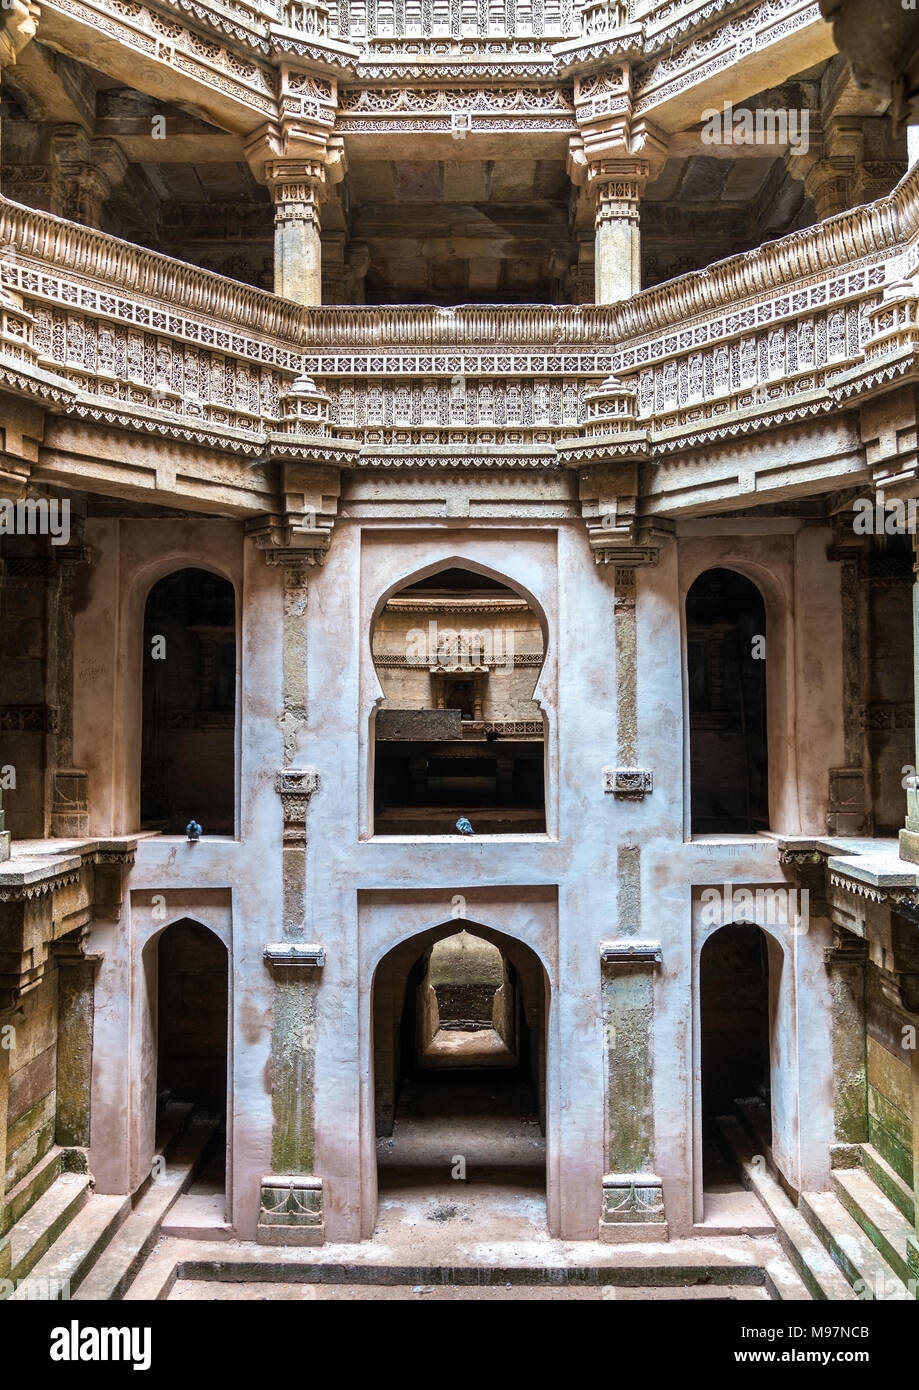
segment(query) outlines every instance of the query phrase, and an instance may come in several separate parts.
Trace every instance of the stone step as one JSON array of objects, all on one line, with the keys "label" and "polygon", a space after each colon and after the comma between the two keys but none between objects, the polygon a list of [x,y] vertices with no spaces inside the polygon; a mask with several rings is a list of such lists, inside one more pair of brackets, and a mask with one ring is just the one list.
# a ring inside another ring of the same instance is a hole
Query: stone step
[{"label": "stone step", "polygon": [[766,1278],[766,1288],[771,1299],[781,1301],[808,1301],[813,1299],[809,1289],[788,1259],[784,1255],[767,1261],[764,1267]]},{"label": "stone step", "polygon": [[[58,1239],[35,1265],[29,1277],[34,1281],[46,1281],[46,1287],[69,1289],[71,1297],[86,1276],[118,1228],[130,1213],[131,1203],[128,1197],[93,1194],[62,1232]],[[27,1291],[18,1289],[11,1296],[11,1300],[25,1300],[28,1296]]]},{"label": "stone step", "polygon": [[754,1154],[751,1139],[736,1117],[720,1117],[717,1122],[739,1165],[744,1183],[755,1191],[775,1222],[780,1245],[812,1298],[817,1300],[848,1301],[857,1297],[850,1284],[832,1259],[829,1252],[805,1218],[795,1207],[778,1180],[763,1161],[754,1162],[754,1158],[762,1159],[762,1155]]},{"label": "stone step", "polygon": [[103,1301],[123,1298],[156,1241],[167,1213],[191,1182],[219,1123],[216,1116],[197,1113],[178,1130],[158,1128],[158,1139],[163,1138],[169,1151],[164,1167],[148,1185],[134,1208],[73,1296],[75,1300]]},{"label": "stone step", "polygon": [[842,1205],[867,1236],[896,1277],[906,1285],[911,1277],[907,1256],[907,1239],[915,1234],[912,1225],[878,1187],[866,1171],[859,1169],[835,1170],[832,1176],[834,1192]]},{"label": "stone step", "polygon": [[62,1173],[52,1183],[46,1192],[40,1196],[12,1228],[9,1234],[12,1266],[10,1276],[14,1281],[22,1280],[46,1253],[91,1196],[91,1181],[88,1174]]},{"label": "stone step", "polygon": [[799,1211],[809,1223],[858,1295],[864,1298],[874,1298],[877,1291],[890,1291],[890,1297],[905,1297],[905,1288],[893,1270],[882,1257],[870,1238],[834,1193],[801,1193]]},{"label": "stone step", "polygon": [[0,1231],[9,1231],[25,1214],[35,1201],[47,1191],[62,1171],[62,1150],[54,1145],[13,1188],[5,1194],[4,1207],[2,1215],[5,1225],[0,1225]]},{"label": "stone step", "polygon": [[868,1175],[912,1226],[915,1220],[915,1206],[913,1190],[895,1171],[874,1146],[867,1143],[859,1144],[861,1166]]}]

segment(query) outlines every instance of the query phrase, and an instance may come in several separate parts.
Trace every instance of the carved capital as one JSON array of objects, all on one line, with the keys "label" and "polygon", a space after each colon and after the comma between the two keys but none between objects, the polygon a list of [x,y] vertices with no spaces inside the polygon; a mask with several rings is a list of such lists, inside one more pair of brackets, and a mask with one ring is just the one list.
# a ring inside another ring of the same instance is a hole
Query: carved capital
[{"label": "carved capital", "polygon": [[285,829],[301,828],[304,824],[308,805],[313,794],[319,790],[320,780],[318,772],[313,769],[298,769],[286,768],[278,771],[276,778],[276,790],[281,797]]}]

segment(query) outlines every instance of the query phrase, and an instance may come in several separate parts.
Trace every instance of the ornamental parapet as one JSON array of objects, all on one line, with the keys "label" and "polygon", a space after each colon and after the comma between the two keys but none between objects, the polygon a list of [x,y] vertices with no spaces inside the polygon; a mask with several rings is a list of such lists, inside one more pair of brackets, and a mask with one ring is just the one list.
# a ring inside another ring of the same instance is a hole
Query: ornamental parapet
[{"label": "ornamental parapet", "polygon": [[914,300],[919,240],[919,169],[882,200],[608,306],[303,307],[52,216],[0,200],[0,272],[3,287],[0,390],[39,402],[46,413],[214,449],[247,469],[237,514],[253,516],[271,509],[260,494],[272,460],[347,467],[578,468],[601,463],[645,469],[688,449],[811,420],[838,421],[840,409],[891,390],[912,374],[919,344]]}]

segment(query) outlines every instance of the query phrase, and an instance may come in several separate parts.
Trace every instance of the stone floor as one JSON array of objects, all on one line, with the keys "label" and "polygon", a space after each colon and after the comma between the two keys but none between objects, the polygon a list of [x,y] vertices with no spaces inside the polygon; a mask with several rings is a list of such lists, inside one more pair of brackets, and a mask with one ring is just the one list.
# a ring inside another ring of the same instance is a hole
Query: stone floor
[{"label": "stone floor", "polygon": [[467,1031],[440,1027],[422,1054],[422,1067],[432,1062],[440,1066],[469,1066],[502,1068],[514,1065],[516,1059],[496,1029],[488,1028]]},{"label": "stone floor", "polygon": [[[769,1297],[760,1271],[784,1265],[775,1236],[708,1236],[659,1244],[616,1245],[558,1241],[547,1234],[544,1143],[530,1088],[514,1073],[446,1073],[414,1080],[402,1089],[393,1136],[378,1141],[379,1219],[372,1239],[349,1245],[328,1244],[318,1248],[269,1248],[248,1242],[162,1237],[130,1290],[129,1298],[167,1297],[171,1300],[390,1301],[652,1300],[689,1299],[757,1301]],[[466,1177],[455,1176],[463,1159]]]}]

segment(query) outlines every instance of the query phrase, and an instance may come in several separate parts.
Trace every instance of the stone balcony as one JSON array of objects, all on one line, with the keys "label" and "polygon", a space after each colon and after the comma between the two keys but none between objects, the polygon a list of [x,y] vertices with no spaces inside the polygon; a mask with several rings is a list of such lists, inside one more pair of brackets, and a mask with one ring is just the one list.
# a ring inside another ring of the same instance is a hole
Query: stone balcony
[{"label": "stone balcony", "polygon": [[[889,197],[609,306],[303,307],[9,201],[0,205],[3,299],[0,327],[0,386],[18,403],[5,437],[4,467],[9,478],[90,489],[111,487],[159,491],[173,503],[252,517],[272,510],[272,460],[337,469],[437,467],[577,471],[588,524],[608,531],[630,524],[629,507],[603,500],[642,493],[645,514],[681,515],[704,506],[727,510],[753,491],[761,501],[870,482],[857,432],[857,409],[915,377],[916,246],[919,241],[919,174],[912,172]],[[105,450],[89,465],[74,432],[95,426],[126,430],[127,446],[116,463]],[[879,442],[868,454],[877,481],[915,466]],[[151,460],[151,445],[172,439],[192,455],[187,468]],[[739,471],[734,454],[717,449],[746,437],[760,442]]]}]

